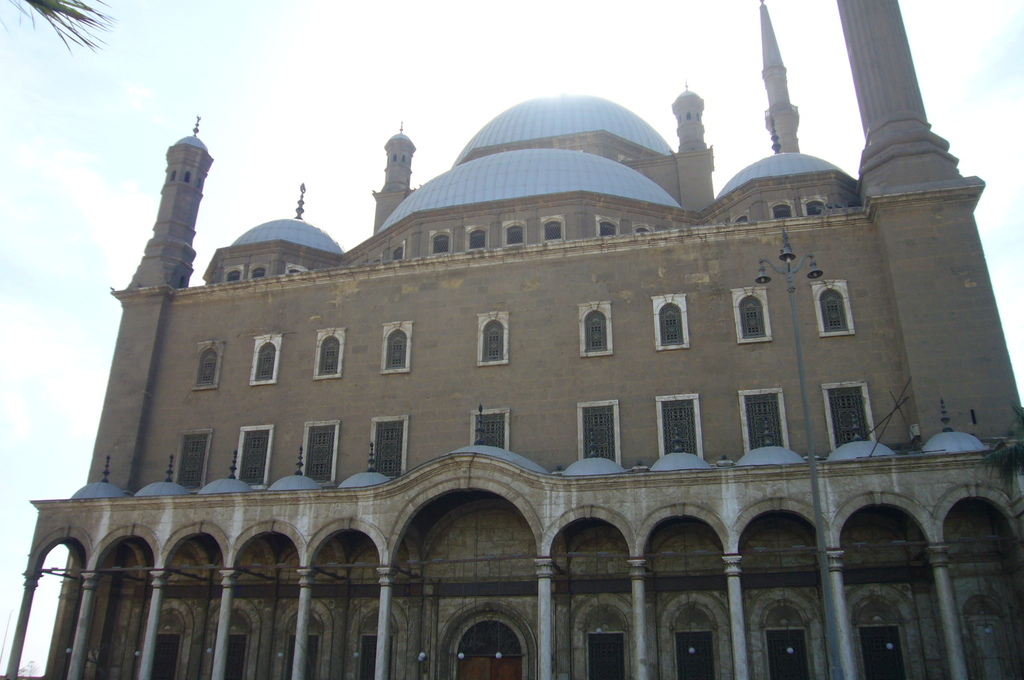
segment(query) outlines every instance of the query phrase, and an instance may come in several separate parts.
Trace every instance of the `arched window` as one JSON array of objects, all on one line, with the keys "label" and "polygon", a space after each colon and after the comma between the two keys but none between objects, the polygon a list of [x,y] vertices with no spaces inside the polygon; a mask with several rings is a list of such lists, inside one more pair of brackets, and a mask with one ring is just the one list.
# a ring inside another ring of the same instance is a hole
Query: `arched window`
[{"label": "arched window", "polygon": [[562,223],[555,221],[549,221],[544,226],[544,236],[545,240],[558,240],[562,238]]},{"label": "arched window", "polygon": [[397,162],[397,154],[393,154],[392,158],[392,162]]},{"label": "arched window", "polygon": [[646,234],[650,232],[650,229],[646,227],[638,227],[634,230],[636,234]]},{"label": "arched window", "polygon": [[200,354],[198,371],[196,381],[196,386],[211,386],[215,384],[218,355],[216,349],[210,348],[204,351]]},{"label": "arched window", "polygon": [[824,292],[820,295],[819,300],[823,325],[823,332],[830,333],[848,331],[848,326],[844,300],[842,294],[838,291],[830,289]]},{"label": "arched window", "polygon": [[773,219],[783,219],[792,217],[792,212],[791,207],[787,204],[779,204],[772,207],[772,211]]},{"label": "arched window", "polygon": [[810,201],[805,205],[805,209],[806,215],[810,216],[821,215],[824,210],[824,203],[820,201]]},{"label": "arched window", "polygon": [[408,346],[406,333],[401,330],[395,330],[388,336],[387,345],[386,369],[390,370],[406,368],[407,354],[407,350]]},{"label": "arched window", "polygon": [[682,314],[680,308],[674,304],[666,304],[659,310],[659,321],[660,345],[665,346],[679,345],[684,343],[684,338],[682,322]]},{"label": "arched window", "polygon": [[499,321],[495,320],[487,323],[483,330],[483,349],[481,361],[488,362],[502,361],[505,357],[504,344],[504,338],[505,330],[503,324]]},{"label": "arched window", "polygon": [[227,273],[226,281],[230,282],[235,281],[239,281],[241,277],[241,272],[238,270],[233,270]]},{"label": "arched window", "polygon": [[692,120],[692,116],[691,112],[687,112],[686,116],[686,120]]},{"label": "arched window", "polygon": [[599,236],[615,236],[617,231],[616,226],[614,223],[607,221],[603,221],[599,223]]},{"label": "arched window", "polygon": [[172,170],[170,173],[169,181],[175,181],[176,177],[176,170]]},{"label": "arched window", "polygon": [[391,259],[394,261],[399,261],[403,259],[404,255],[404,248],[401,246],[394,248],[391,255]]},{"label": "arched window", "polygon": [[596,310],[587,314],[584,321],[585,335],[585,346],[586,352],[602,352],[607,351],[608,347],[607,336],[607,320],[605,315],[601,312]]},{"label": "arched window", "polygon": [[469,239],[469,249],[480,249],[486,247],[486,232],[481,229],[470,232]]},{"label": "arched window", "polygon": [[189,183],[191,178],[191,173],[188,171],[186,171],[183,176],[183,180],[185,183]]},{"label": "arched window", "polygon": [[318,371],[318,375],[322,376],[329,375],[333,375],[338,374],[340,353],[340,340],[336,337],[327,337],[321,344]]},{"label": "arched window", "polygon": [[762,302],[756,297],[752,295],[744,298],[740,301],[739,309],[741,324],[741,335],[743,339],[752,338],[760,338],[766,336],[766,330],[764,320],[764,312]]},{"label": "arched window", "polygon": [[519,245],[525,243],[524,234],[524,230],[522,226],[517,225],[509,227],[506,231],[506,245]]},{"label": "arched window", "polygon": [[250,274],[250,278],[253,279],[262,278],[266,276],[266,269],[263,267],[257,267],[252,269]]},{"label": "arched window", "polygon": [[743,223],[747,223],[749,220],[748,216],[744,215],[742,215],[734,220],[734,223],[737,224]]},{"label": "arched window", "polygon": [[448,234],[439,234],[433,237],[433,253],[436,254],[448,253],[450,250],[450,240]]},{"label": "arched window", "polygon": [[275,366],[277,350],[275,345],[270,341],[260,347],[258,354],[255,379],[258,381],[265,381],[274,379],[275,375]]}]

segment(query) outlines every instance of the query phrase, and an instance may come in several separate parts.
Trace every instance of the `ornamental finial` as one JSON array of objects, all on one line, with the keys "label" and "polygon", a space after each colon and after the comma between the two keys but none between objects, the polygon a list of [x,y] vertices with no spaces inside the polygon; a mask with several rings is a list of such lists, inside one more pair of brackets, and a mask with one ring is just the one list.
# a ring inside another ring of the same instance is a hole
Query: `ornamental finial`
[{"label": "ornamental finial", "polygon": [[237,465],[238,451],[234,450],[232,457],[232,461],[229,468],[229,472],[228,479],[236,479],[235,473],[237,469]]},{"label": "ornamental finial", "polygon": [[198,136],[199,129],[199,125],[201,120],[201,116],[196,115],[196,122],[193,131],[194,136]]},{"label": "ornamental finial", "polygon": [[103,475],[101,481],[105,483],[109,483],[108,477],[109,475],[109,471],[111,456],[106,456],[105,465],[103,471]]},{"label": "ornamental finial", "polygon": [[298,201],[296,212],[296,219],[303,220],[302,216],[304,212],[304,195],[306,192],[306,188],[304,182],[300,186],[300,197]]},{"label": "ornamental finial", "polygon": [[174,458],[173,453],[169,457],[169,461],[168,466],[166,471],[166,475],[165,482],[172,482]]}]

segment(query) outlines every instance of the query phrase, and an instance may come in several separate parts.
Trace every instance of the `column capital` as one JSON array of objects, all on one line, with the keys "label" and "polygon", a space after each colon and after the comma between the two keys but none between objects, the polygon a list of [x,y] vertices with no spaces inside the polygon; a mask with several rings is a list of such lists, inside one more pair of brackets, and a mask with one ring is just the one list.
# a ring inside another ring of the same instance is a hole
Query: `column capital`
[{"label": "column capital", "polygon": [[828,565],[829,571],[842,571],[843,567],[844,567],[842,559],[844,554],[844,551],[840,549],[830,549],[827,551]]},{"label": "column capital", "polygon": [[219,571],[221,578],[221,583],[222,587],[234,587],[237,583],[238,570],[233,569],[223,569]]},{"label": "column capital", "polygon": [[41,575],[37,572],[30,572],[25,574],[25,581],[24,585],[25,589],[30,590],[34,590],[38,585]]},{"label": "column capital", "polygon": [[167,585],[167,583],[170,572],[165,570],[157,569],[149,572],[152,579],[151,585],[155,589],[160,589]]},{"label": "column capital", "polygon": [[379,576],[379,584],[382,586],[392,586],[394,579],[395,569],[391,567],[378,567],[377,572]]},{"label": "column capital", "polygon": [[97,572],[81,572],[82,582],[81,588],[88,590],[94,590],[98,585],[101,575]]},{"label": "column capital", "polygon": [[643,558],[631,558],[627,560],[631,579],[642,579],[646,577],[647,573],[647,561]]},{"label": "column capital", "polygon": [[316,570],[312,568],[300,568],[296,570],[299,577],[299,582],[300,588],[307,588],[312,587],[315,578]]},{"label": "column capital", "polygon": [[738,577],[742,572],[742,568],[739,566],[742,560],[742,556],[738,554],[725,554],[722,558],[725,563],[725,572],[727,576],[733,576]]},{"label": "column capital", "polygon": [[933,567],[946,567],[949,563],[949,546],[945,544],[933,544],[926,547],[926,552],[929,557],[929,561]]},{"label": "column capital", "polygon": [[551,578],[554,576],[556,569],[555,563],[553,559],[549,557],[543,558],[536,558],[534,562],[536,570],[536,574],[538,578]]}]

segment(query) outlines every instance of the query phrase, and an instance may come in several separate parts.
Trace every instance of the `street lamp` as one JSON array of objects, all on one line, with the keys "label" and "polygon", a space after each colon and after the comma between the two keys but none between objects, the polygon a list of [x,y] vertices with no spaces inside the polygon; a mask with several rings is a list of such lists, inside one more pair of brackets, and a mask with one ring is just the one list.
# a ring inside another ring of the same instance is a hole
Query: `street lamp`
[{"label": "street lamp", "polygon": [[807,440],[807,449],[815,526],[817,558],[823,598],[826,629],[826,643],[829,666],[829,674],[832,680],[843,680],[835,605],[835,598],[829,573],[824,520],[822,509],[818,474],[806,381],[806,376],[796,302],[794,277],[809,260],[808,278],[813,280],[821,277],[824,273],[818,267],[813,254],[804,255],[794,267],[792,262],[797,259],[790,245],[787,233],[782,230],[783,245],[778,258],[784,263],[784,267],[780,267],[763,258],[759,259],[759,270],[755,282],[763,285],[772,281],[767,272],[767,266],[786,278],[792,319],[805,431]]}]

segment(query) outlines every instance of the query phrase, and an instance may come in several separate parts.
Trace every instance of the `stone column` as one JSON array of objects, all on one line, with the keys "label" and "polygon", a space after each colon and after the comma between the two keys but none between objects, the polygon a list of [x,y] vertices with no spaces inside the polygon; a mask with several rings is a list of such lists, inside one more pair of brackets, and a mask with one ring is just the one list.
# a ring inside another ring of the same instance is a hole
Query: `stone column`
[{"label": "stone column", "polygon": [[843,572],[843,566],[842,557],[845,551],[837,549],[827,551],[829,569],[834,599],[834,610],[837,621],[840,658],[844,676],[849,680],[854,680],[857,676],[853,634],[847,608]]},{"label": "stone column", "polygon": [[219,571],[222,577],[221,584],[222,588],[213,664],[211,680],[224,680],[227,660],[227,648],[230,631],[230,623],[233,606],[234,588],[237,582],[237,574],[235,570],[227,569]]},{"label": "stone column", "polygon": [[641,558],[627,560],[632,586],[632,601],[635,655],[634,670],[634,679],[639,680],[648,680],[648,649],[647,638],[645,582],[646,572],[646,560]]},{"label": "stone column", "polygon": [[72,649],[68,672],[67,680],[78,680],[82,679],[91,629],[92,614],[95,601],[95,591],[99,581],[99,575],[93,572],[83,573],[80,607],[73,640]]},{"label": "stone column", "polygon": [[734,671],[733,676],[735,680],[748,680],[747,644],[746,639],[745,620],[740,579],[741,569],[740,564],[742,557],[737,554],[723,555],[727,580],[727,586],[730,615],[730,626]]},{"label": "stone column", "polygon": [[554,561],[549,558],[538,558],[535,562],[538,584],[538,633],[539,659],[538,668],[539,680],[552,680],[553,641],[552,634],[552,578],[554,574]]},{"label": "stone column", "polygon": [[378,567],[380,589],[379,600],[375,666],[375,680],[388,680],[390,665],[390,620],[391,600],[394,572],[391,567]]},{"label": "stone column", "polygon": [[12,679],[17,679],[28,624],[35,590],[38,584],[39,574],[27,572],[26,576],[22,601],[10,650],[7,678]]},{"label": "stone column", "polygon": [[295,645],[293,654],[292,675],[292,680],[306,680],[306,676],[308,649],[308,636],[309,620],[312,604],[312,587],[315,573],[313,569],[306,568],[298,570],[300,586],[295,633]]},{"label": "stone column", "polygon": [[156,644],[163,598],[168,576],[166,571],[159,570],[151,572],[152,580],[152,590],[143,646],[140,659],[139,680],[150,680],[152,675]]},{"label": "stone column", "polygon": [[932,568],[939,604],[942,631],[952,680],[967,680],[968,676],[956,602],[948,570],[949,561],[947,545],[930,545],[926,549]]}]

